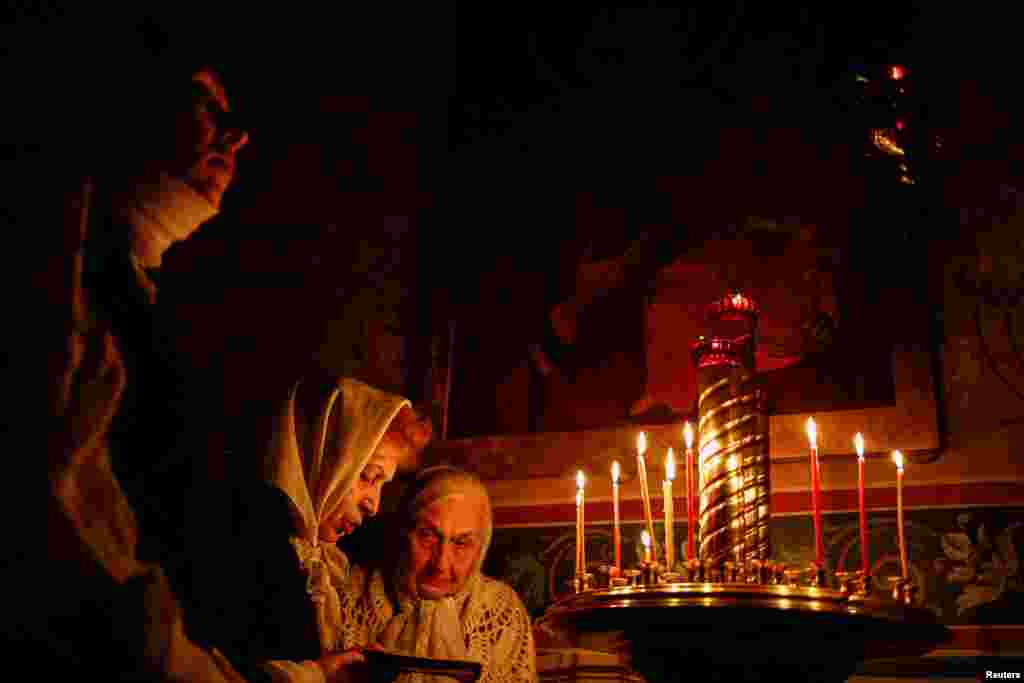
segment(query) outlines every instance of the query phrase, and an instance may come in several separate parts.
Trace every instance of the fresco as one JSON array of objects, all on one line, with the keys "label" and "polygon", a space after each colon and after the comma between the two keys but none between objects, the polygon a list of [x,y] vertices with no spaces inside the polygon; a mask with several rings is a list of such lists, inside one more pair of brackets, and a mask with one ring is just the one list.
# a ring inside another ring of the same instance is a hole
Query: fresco
[{"label": "fresco", "polygon": [[[920,590],[916,600],[947,624],[1015,624],[1024,622],[1024,583],[1020,567],[1024,556],[1024,507],[1018,508],[969,508],[908,511],[905,516],[909,566]],[[516,589],[533,617],[539,616],[550,603],[565,595],[574,569],[574,529],[570,526],[496,529],[485,571],[508,582]],[[856,570],[862,566],[857,514],[829,514],[823,518],[828,566],[833,570]],[[771,528],[774,559],[801,566],[813,560],[813,530],[810,516],[774,517]],[[869,555],[877,589],[886,590],[888,577],[897,575],[899,563],[895,518],[895,514],[873,514],[869,520]],[[613,553],[611,527],[590,527],[587,532],[587,568],[594,573],[601,564],[609,564]],[[640,543],[641,524],[627,524],[622,527],[623,564],[635,565],[643,549]],[[678,559],[686,559],[686,523],[674,527]],[[656,536],[664,538],[663,524],[655,524]]]}]

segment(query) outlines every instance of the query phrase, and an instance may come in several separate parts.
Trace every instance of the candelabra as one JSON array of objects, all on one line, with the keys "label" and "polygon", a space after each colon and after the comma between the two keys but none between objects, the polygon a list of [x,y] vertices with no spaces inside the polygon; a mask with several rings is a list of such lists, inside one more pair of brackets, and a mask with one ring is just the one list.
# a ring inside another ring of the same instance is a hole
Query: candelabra
[{"label": "candelabra", "polygon": [[630,644],[632,665],[652,683],[706,677],[716,680],[749,681],[778,678],[793,681],[846,680],[863,659],[922,654],[950,637],[950,631],[938,623],[930,611],[913,606],[915,589],[904,577],[894,581],[892,595],[876,594],[865,571],[829,575],[821,561],[795,566],[770,559],[768,418],[765,397],[756,384],[755,351],[758,308],[750,298],[733,292],[712,305],[708,312],[713,334],[700,338],[691,350],[698,384],[699,552],[674,572],[647,557],[636,568],[602,572],[597,586],[578,580],[573,594],[551,606],[542,619],[548,627],[568,633],[622,631]]}]

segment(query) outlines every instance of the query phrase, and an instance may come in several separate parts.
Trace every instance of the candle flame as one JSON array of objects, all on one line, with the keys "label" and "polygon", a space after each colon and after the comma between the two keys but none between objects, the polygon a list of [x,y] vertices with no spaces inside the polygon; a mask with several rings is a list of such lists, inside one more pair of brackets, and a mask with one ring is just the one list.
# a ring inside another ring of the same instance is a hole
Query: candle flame
[{"label": "candle flame", "polygon": [[741,305],[743,301],[743,297],[740,293],[736,293],[733,297],[733,304],[737,307]]},{"label": "candle flame", "polygon": [[893,460],[896,465],[898,471],[903,471],[903,457],[900,451],[897,450],[893,452],[892,457]]},{"label": "candle flame", "polygon": [[812,447],[816,447],[817,443],[817,431],[816,424],[813,418],[808,418],[806,430],[809,439]]},{"label": "candle flame", "polygon": [[612,462],[612,477],[613,483],[618,484],[620,477],[620,467],[617,460]]},{"label": "candle flame", "polygon": [[641,540],[643,545],[647,548],[651,545],[651,539],[649,534],[647,530],[643,530],[641,536]]},{"label": "candle flame", "polygon": [[675,479],[676,471],[673,451],[670,447],[666,456],[665,468],[667,480],[672,481]]},{"label": "candle flame", "polygon": [[576,504],[578,508],[582,505],[583,497],[583,492],[580,488],[576,493]]},{"label": "candle flame", "polygon": [[581,491],[584,487],[585,483],[585,478],[582,470],[578,470],[576,477],[577,488]]},{"label": "candle flame", "polygon": [[862,460],[864,459],[864,440],[861,433],[857,433],[854,438],[855,447],[859,459]]},{"label": "candle flame", "polygon": [[687,449],[691,449],[693,444],[694,439],[694,435],[692,426],[690,422],[686,422],[684,426],[683,434]]},{"label": "candle flame", "polygon": [[646,452],[647,448],[647,442],[646,438],[645,433],[641,432],[638,437],[637,444],[638,455],[642,455]]}]

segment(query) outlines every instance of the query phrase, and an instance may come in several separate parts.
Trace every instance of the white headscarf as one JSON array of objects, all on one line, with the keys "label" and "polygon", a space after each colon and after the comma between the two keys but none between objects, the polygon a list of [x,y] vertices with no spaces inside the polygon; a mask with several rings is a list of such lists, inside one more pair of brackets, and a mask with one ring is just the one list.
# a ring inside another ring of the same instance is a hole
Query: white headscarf
[{"label": "white headscarf", "polygon": [[325,653],[337,650],[341,635],[341,608],[335,585],[342,585],[348,573],[348,558],[333,544],[322,544],[318,537],[320,523],[349,492],[360,473],[372,456],[395,416],[410,402],[402,397],[381,391],[357,380],[344,378],[324,386],[297,382],[278,416],[267,460],[267,480],[288,495],[298,532],[290,539],[303,570],[308,576],[307,588],[317,609],[317,620],[322,649]]},{"label": "white headscarf", "polygon": [[467,659],[467,648],[464,627],[466,612],[482,585],[481,568],[491,542],[492,530],[492,513],[488,494],[482,483],[471,474],[450,466],[439,466],[423,470],[406,496],[401,511],[404,526],[411,526],[420,512],[438,502],[454,496],[479,496],[485,504],[481,544],[478,556],[463,587],[453,595],[438,599],[425,599],[405,593],[403,572],[408,571],[406,556],[400,563],[394,579],[399,608],[380,636],[380,644],[385,648],[424,657],[444,659]]}]

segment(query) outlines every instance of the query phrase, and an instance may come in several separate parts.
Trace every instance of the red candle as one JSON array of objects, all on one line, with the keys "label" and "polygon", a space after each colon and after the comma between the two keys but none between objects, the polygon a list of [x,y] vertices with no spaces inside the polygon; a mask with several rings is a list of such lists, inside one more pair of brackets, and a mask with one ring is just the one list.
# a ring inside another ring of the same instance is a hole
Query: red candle
[{"label": "red candle", "polygon": [[869,553],[866,518],[866,514],[864,498],[864,465],[865,461],[864,454],[864,440],[861,434],[857,433],[854,438],[856,451],[858,458],[858,492],[859,514],[859,525],[862,561],[862,571],[866,577],[869,573]]},{"label": "red candle", "polygon": [[686,445],[686,480],[687,502],[687,560],[695,560],[695,542],[696,508],[694,490],[693,455],[692,447],[694,438],[693,429],[690,423],[686,422],[684,426],[684,438]]},{"label": "red candle", "polygon": [[810,443],[810,467],[812,502],[812,509],[815,539],[815,552],[816,562],[820,567],[824,567],[824,549],[822,537],[820,501],[820,473],[818,457],[817,436],[816,425],[813,418],[809,418],[807,424],[807,432]]}]

